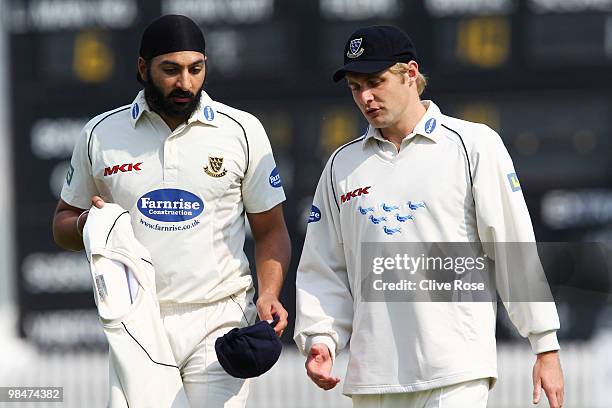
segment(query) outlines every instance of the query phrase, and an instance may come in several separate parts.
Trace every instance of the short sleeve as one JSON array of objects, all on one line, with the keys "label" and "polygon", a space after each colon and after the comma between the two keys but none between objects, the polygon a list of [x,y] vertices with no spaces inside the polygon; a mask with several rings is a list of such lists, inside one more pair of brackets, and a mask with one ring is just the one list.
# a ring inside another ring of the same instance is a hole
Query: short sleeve
[{"label": "short sleeve", "polygon": [[91,196],[99,194],[92,175],[92,169],[88,152],[88,135],[87,128],[85,128],[78,139],[73,151],[69,166],[61,193],[61,199],[68,204],[78,208],[86,209],[91,207]]},{"label": "short sleeve", "polygon": [[282,181],[274,159],[271,146],[265,131],[261,123],[253,116],[245,130],[248,144],[248,166],[242,184],[242,193],[244,206],[247,213],[259,213],[269,210],[285,200],[285,195],[282,185]]}]

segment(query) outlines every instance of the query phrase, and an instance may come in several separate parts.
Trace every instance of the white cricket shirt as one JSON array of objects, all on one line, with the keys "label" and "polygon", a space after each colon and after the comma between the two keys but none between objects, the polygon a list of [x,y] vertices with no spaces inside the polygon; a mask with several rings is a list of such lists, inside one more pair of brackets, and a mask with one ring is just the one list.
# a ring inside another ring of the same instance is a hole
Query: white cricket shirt
[{"label": "white cricket shirt", "polygon": [[[361,246],[362,242],[531,242],[535,240],[529,215],[512,162],[498,134],[485,125],[467,122],[443,115],[432,101],[424,101],[427,111],[412,133],[403,140],[400,151],[371,126],[365,135],[341,147],[332,155],[323,172],[316,191],[297,277],[297,295],[295,341],[302,352],[308,353],[312,344],[323,343],[334,353],[346,347],[350,339],[350,357],[344,387],[344,394],[365,394],[410,392],[435,388],[480,378],[496,378],[495,304],[491,302],[368,302],[362,299],[360,272]],[[556,334],[559,324],[554,302],[504,302],[510,317],[521,335],[529,337],[534,353],[558,349]],[[490,246],[483,245],[486,255],[493,260],[495,254],[487,252]]]},{"label": "white cricket shirt", "polygon": [[132,104],[98,115],[86,125],[75,147],[61,197],[67,203],[79,208],[89,208],[91,195],[100,195],[108,202],[113,202],[129,210],[136,238],[151,252],[156,273],[156,284],[160,302],[197,303],[212,302],[242,290],[252,285],[248,262],[243,250],[245,235],[245,212],[258,213],[266,211],[284,201],[285,197],[268,138],[261,124],[254,116],[212,100],[206,93],[202,92],[200,104],[189,120],[172,131],[160,117],[149,109],[142,90]]}]

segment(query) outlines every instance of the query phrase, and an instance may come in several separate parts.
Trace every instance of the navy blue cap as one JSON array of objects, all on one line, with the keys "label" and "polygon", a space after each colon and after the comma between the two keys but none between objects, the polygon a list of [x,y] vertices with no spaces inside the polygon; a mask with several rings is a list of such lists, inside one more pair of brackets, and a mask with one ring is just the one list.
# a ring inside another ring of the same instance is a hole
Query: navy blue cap
[{"label": "navy blue cap", "polygon": [[360,28],[351,35],[345,46],[344,53],[344,65],[334,73],[333,79],[336,83],[343,78],[347,72],[371,74],[384,70],[399,62],[406,63],[417,58],[416,50],[413,43],[407,34],[399,28],[392,26],[369,26],[371,27]]},{"label": "navy blue cap", "polygon": [[268,371],[277,361],[280,356],[282,349],[282,345],[273,328],[278,323],[279,319],[277,316],[271,324],[266,321],[261,321],[253,325],[239,329],[235,328],[231,330],[223,336],[218,338],[215,343],[215,349],[217,356],[219,362],[226,372],[234,377],[241,378],[247,378],[256,377]]}]

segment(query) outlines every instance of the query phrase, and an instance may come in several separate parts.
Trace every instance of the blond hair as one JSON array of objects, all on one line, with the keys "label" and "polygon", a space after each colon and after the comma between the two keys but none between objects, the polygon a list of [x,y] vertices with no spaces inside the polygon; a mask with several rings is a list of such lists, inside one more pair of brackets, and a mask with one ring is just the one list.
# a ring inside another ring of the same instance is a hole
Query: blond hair
[{"label": "blond hair", "polygon": [[[408,63],[397,63],[390,67],[389,71],[395,74],[401,75],[408,72]],[[427,78],[423,74],[419,72],[416,79],[417,89],[419,96],[424,92],[424,90],[427,85]]]}]

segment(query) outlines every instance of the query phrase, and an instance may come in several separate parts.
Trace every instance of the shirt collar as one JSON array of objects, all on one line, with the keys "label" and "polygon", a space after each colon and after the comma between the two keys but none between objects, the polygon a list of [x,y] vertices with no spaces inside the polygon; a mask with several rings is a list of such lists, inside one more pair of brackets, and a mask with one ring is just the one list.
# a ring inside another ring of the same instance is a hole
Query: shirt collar
[{"label": "shirt collar", "polygon": [[214,102],[206,92],[202,90],[200,101],[197,109],[193,113],[189,119],[188,124],[198,121],[206,125],[210,125],[215,127],[219,127],[218,116]]},{"label": "shirt collar", "polygon": [[[206,125],[211,125],[218,128],[218,121],[216,109],[214,107],[214,102],[206,92],[202,91],[198,106],[189,119],[188,124],[198,121]],[[133,128],[135,127],[139,119],[140,119],[144,112],[152,112],[145,98],[144,90],[141,90],[132,103],[130,109],[130,117]]]},{"label": "shirt collar", "polygon": [[[411,138],[417,135],[420,135],[429,139],[437,144],[436,135],[441,125],[441,117],[442,115],[440,110],[434,102],[430,100],[425,100],[421,102],[426,109],[424,116],[420,120],[415,127],[412,133],[408,134],[405,139]],[[385,141],[379,129],[375,128],[370,125],[365,135],[363,142],[364,146],[370,139],[377,139],[375,140]]]},{"label": "shirt collar", "polygon": [[130,118],[132,126],[135,127],[138,121],[145,111],[150,111],[148,104],[144,95],[144,90],[141,90],[137,95],[131,105],[130,110]]}]

